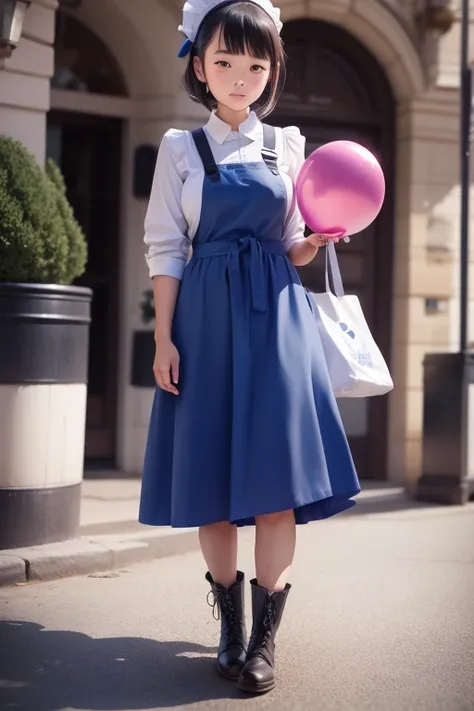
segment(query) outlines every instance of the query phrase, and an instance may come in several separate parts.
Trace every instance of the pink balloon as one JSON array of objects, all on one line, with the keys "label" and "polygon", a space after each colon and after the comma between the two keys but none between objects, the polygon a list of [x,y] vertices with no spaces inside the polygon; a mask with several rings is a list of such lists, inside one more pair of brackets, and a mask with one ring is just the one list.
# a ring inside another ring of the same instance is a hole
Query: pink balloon
[{"label": "pink balloon", "polygon": [[355,142],[347,141],[335,141],[323,145],[312,153],[303,164],[296,183],[296,195],[299,208],[306,224],[316,233],[329,234],[340,232],[350,235],[361,231],[373,222],[379,213],[383,204],[385,193],[385,179],[381,168],[377,160],[370,151]]}]

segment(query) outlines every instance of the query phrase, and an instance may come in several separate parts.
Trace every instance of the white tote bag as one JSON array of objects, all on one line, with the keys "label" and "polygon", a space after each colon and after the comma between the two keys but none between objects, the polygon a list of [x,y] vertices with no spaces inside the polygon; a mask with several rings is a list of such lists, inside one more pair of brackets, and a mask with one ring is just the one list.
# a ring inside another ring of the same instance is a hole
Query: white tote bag
[{"label": "white tote bag", "polygon": [[[334,244],[330,242],[326,249],[326,292],[318,294],[308,292],[313,305],[333,389],[336,397],[366,397],[386,394],[393,389],[393,382],[390,373],[382,355],[373,338],[361,308],[358,297],[354,295],[345,295]],[[335,295],[330,291],[329,272],[331,273]]]}]

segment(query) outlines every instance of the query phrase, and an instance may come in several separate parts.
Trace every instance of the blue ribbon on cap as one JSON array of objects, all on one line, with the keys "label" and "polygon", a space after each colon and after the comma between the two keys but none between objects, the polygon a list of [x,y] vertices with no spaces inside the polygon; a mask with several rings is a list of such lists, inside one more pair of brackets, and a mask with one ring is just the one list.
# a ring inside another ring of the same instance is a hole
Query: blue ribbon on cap
[{"label": "blue ribbon on cap", "polygon": [[188,55],[191,51],[192,45],[193,47],[193,42],[189,39],[185,39],[179,51],[177,57],[182,58]]}]

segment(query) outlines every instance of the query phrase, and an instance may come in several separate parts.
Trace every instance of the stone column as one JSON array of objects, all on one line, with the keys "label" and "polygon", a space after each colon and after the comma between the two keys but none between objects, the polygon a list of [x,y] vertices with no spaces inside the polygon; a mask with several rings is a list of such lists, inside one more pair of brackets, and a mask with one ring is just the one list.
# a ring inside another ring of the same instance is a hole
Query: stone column
[{"label": "stone column", "polygon": [[438,90],[399,107],[397,157],[397,195],[396,240],[394,253],[393,334],[393,350],[392,367],[396,390],[390,395],[389,457],[389,474],[392,481],[404,483],[408,490],[414,491],[421,472],[423,409],[423,362],[426,353],[449,351],[451,342],[451,302],[456,278],[459,201],[458,156],[458,93],[450,89]]}]

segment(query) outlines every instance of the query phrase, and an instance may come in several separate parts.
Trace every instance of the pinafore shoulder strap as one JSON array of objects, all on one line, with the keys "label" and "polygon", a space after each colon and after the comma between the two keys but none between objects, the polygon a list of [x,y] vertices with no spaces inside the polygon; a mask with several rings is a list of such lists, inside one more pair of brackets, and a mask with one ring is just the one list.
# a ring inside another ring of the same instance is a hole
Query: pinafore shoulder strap
[{"label": "pinafore shoulder strap", "polygon": [[[192,137],[204,167],[206,175],[213,181],[218,181],[220,177],[218,166],[215,162],[206,134],[203,128],[201,128],[191,132]],[[262,124],[263,128],[263,146],[261,151],[263,160],[272,173],[278,175],[277,154],[275,149],[276,143],[276,133],[275,128],[266,124]]]},{"label": "pinafore shoulder strap", "polygon": [[277,162],[278,156],[276,150],[276,131],[274,127],[267,124],[262,124],[263,128],[263,139],[262,156],[264,161],[273,174],[277,175],[279,172]]}]

